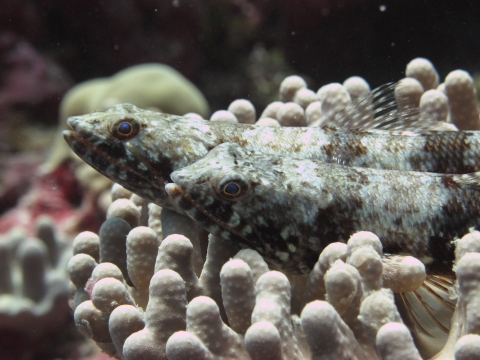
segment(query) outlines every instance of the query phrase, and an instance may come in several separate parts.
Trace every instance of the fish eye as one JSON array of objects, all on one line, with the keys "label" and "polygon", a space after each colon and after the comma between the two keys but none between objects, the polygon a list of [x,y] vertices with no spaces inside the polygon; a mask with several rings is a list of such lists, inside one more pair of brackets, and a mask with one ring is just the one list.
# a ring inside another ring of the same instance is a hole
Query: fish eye
[{"label": "fish eye", "polygon": [[237,183],[233,182],[228,182],[230,183],[225,184],[223,188],[223,193],[226,195],[234,196],[239,194],[241,190],[240,191],[240,187]]},{"label": "fish eye", "polygon": [[132,130],[133,130],[131,125],[129,123],[125,122],[123,123],[121,123],[118,127],[118,132],[122,134],[123,135],[127,136],[131,134]]},{"label": "fish eye", "polygon": [[244,177],[239,174],[234,175],[236,176],[227,176],[222,179],[218,182],[217,191],[223,198],[230,200],[237,200],[247,193],[250,187],[249,183]]},{"label": "fish eye", "polygon": [[139,127],[138,123],[133,119],[120,119],[113,124],[111,129],[111,133],[117,138],[121,140],[125,140],[130,139],[138,133]]}]

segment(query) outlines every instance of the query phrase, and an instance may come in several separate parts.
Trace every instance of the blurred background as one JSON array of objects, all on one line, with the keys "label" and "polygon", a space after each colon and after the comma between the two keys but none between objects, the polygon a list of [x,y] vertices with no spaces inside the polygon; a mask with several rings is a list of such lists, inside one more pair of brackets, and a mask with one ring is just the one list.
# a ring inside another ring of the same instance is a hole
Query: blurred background
[{"label": "blurred background", "polygon": [[208,100],[212,111],[224,108],[235,98],[248,98],[260,110],[277,97],[279,84],[286,75],[297,74],[304,76],[312,89],[333,81],[340,82],[352,75],[363,76],[373,87],[401,78],[407,63],[415,57],[425,57],[434,63],[442,78],[451,70],[459,68],[476,73],[480,60],[480,5],[479,1],[357,0],[145,0],[66,1],[42,0],[0,0],[0,117],[19,108],[32,113],[36,122],[55,123],[59,99],[67,89],[76,83],[92,78],[111,75],[124,68],[145,62],[159,62],[172,66],[197,85]]}]

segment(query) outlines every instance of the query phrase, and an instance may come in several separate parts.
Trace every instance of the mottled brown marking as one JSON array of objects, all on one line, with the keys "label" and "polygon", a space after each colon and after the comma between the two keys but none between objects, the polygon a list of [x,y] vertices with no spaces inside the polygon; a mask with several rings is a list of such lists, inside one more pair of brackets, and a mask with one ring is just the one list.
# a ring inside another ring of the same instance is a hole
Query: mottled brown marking
[{"label": "mottled brown marking", "polygon": [[386,212],[392,212],[390,211],[395,210],[395,206],[394,205],[387,202],[388,203],[383,204],[382,206],[382,210],[384,210]]},{"label": "mottled brown marking", "polygon": [[363,205],[363,201],[360,197],[356,196],[352,196],[350,197],[349,197],[347,202],[355,209],[361,209]]},{"label": "mottled brown marking", "polygon": [[370,182],[367,176],[362,172],[358,172],[357,175],[357,182],[360,184],[364,185],[368,185]]},{"label": "mottled brown marking", "polygon": [[425,145],[423,149],[424,151],[429,152],[437,152],[438,150],[438,142],[436,139],[429,136],[427,136]]},{"label": "mottled brown marking", "polygon": [[330,144],[326,144],[321,147],[322,152],[326,154],[327,157],[331,159],[333,156],[334,150],[334,145]]},{"label": "mottled brown marking", "polygon": [[449,190],[460,187],[459,186],[459,185],[456,181],[454,176],[452,175],[444,175],[446,176],[442,176],[441,181],[444,186]]},{"label": "mottled brown marking", "polygon": [[348,181],[353,182],[357,182],[357,176],[351,172],[347,173],[346,177]]},{"label": "mottled brown marking", "polygon": [[350,153],[355,156],[363,155],[368,153],[369,149],[360,142],[356,141],[356,142],[349,143],[346,148],[348,151]]},{"label": "mottled brown marking", "polygon": [[245,147],[249,145],[249,143],[246,139],[238,138],[237,142],[240,146]]},{"label": "mottled brown marking", "polygon": [[445,140],[443,141],[439,140],[439,136],[426,135],[426,141],[424,149],[427,152],[435,151],[433,152],[439,151],[440,145],[443,147],[448,144],[448,148],[452,151],[456,151],[463,152],[467,150],[471,150],[471,145],[467,141],[468,137],[470,137],[470,134],[463,132],[451,132],[451,136],[440,138]]},{"label": "mottled brown marking", "polygon": [[347,173],[346,177],[349,181],[363,185],[367,185],[371,182],[368,179],[368,177],[366,175],[359,171],[354,171],[352,170],[351,172]]},{"label": "mottled brown marking", "polygon": [[474,165],[469,164],[469,161],[465,157],[467,151],[472,150],[472,146],[468,141],[472,134],[463,132],[446,132],[441,136],[429,134],[422,134],[425,138],[425,144],[422,151],[417,152],[410,158],[409,162],[414,169],[421,169],[427,166],[429,171],[439,173],[462,174],[478,171],[478,165],[476,161]]},{"label": "mottled brown marking", "polygon": [[294,153],[298,153],[301,152],[303,146],[301,145],[303,144],[293,143],[293,145],[289,147],[291,151],[292,150]]}]

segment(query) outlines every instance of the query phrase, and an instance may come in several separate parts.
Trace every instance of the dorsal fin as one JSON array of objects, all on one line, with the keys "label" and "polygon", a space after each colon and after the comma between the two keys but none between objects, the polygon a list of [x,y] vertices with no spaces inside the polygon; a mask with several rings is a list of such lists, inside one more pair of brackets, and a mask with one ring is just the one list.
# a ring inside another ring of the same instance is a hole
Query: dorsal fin
[{"label": "dorsal fin", "polygon": [[327,123],[326,126],[345,131],[348,130],[364,130],[409,131],[414,133],[424,131],[441,131],[445,129],[445,123],[431,120],[422,116],[421,115],[419,108],[406,108],[400,109],[395,98],[395,89],[399,83],[388,83],[376,88],[364,96],[360,97],[347,106],[342,112],[336,114],[334,118]]}]

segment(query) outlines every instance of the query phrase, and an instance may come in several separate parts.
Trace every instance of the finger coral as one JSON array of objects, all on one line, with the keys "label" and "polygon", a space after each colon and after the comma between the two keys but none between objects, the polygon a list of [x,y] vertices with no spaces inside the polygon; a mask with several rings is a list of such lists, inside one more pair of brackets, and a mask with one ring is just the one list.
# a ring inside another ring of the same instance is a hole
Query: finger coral
[{"label": "finger coral", "polygon": [[[205,258],[194,252],[192,242],[183,235],[172,234],[163,239],[158,238],[155,231],[146,226],[137,226],[123,233],[115,228],[102,227],[110,234],[97,237],[94,233],[82,233],[75,239],[76,253],[69,263],[70,276],[77,289],[74,303],[76,324],[80,331],[97,342],[102,350],[115,357],[125,359],[290,359],[418,359],[431,356],[442,349],[444,338],[422,345],[422,338],[417,335],[426,329],[398,310],[394,292],[418,291],[425,278],[425,267],[413,257],[383,256],[381,243],[377,236],[369,232],[358,232],[346,244],[332,243],[324,249],[303,287],[295,285],[302,277],[288,277],[278,271],[270,271],[261,257],[251,249],[240,250],[220,239],[210,236]],[[439,355],[447,358],[476,352],[475,343],[468,334],[478,334],[476,315],[478,298],[478,253],[468,251],[480,249],[480,235],[473,231],[457,242],[456,270],[458,278],[457,296],[456,325],[452,325],[451,338]],[[109,260],[121,264],[126,261],[125,271],[134,286],[128,285],[122,272],[117,266],[98,257],[99,249],[105,248],[103,242],[120,241],[115,252],[125,252]],[[171,222],[167,227],[189,226],[190,220],[180,215],[169,217],[167,209],[166,221]],[[429,310],[420,303],[411,302],[406,305],[418,315]],[[300,306],[293,305],[293,296],[300,296],[304,304]],[[194,270],[195,256],[202,266],[199,275]],[[86,249],[88,253],[80,253],[79,249]],[[121,219],[111,217],[107,222]]]},{"label": "finger coral", "polygon": [[479,130],[480,128],[479,114],[476,102],[476,95],[472,77],[466,71],[460,70],[455,70],[448,74],[445,80],[445,91],[449,100],[450,108],[450,121],[461,130]]},{"label": "finger coral", "polygon": [[[71,336],[72,332],[69,328],[70,320],[70,313],[68,305],[69,289],[68,275],[65,270],[67,262],[72,255],[71,248],[65,240],[55,230],[51,219],[46,216],[40,216],[36,222],[34,234],[28,235],[23,229],[15,228],[0,237],[0,357],[7,359],[36,358],[67,356],[69,351],[73,350],[64,335]],[[82,282],[82,278],[86,280],[91,276],[92,266],[87,271],[77,273],[76,282]],[[59,344],[64,346],[63,350]]]},{"label": "finger coral", "polygon": [[[455,241],[456,250],[454,268],[457,278],[456,284],[450,274],[429,274],[420,259],[398,254],[384,254],[381,239],[369,231],[357,232],[345,243],[332,243],[324,248],[308,276],[295,276],[270,269],[259,254],[210,235],[189,218],[145,201],[116,185],[112,190],[112,202],[106,220],[99,233],[80,233],[75,242],[75,254],[69,264],[69,273],[76,290],[71,293],[71,303],[78,328],[112,356],[125,359],[382,359],[415,359],[435,357],[439,359],[465,359],[478,353],[479,268],[480,236],[474,231]],[[370,87],[363,79],[353,78],[342,84],[330,84],[313,93],[301,77],[291,76],[282,83],[279,100],[270,104],[257,119],[253,105],[244,99],[233,102],[227,110],[211,117],[213,121],[264,122],[283,126],[335,124],[334,117],[345,112]],[[456,95],[436,89],[436,72],[429,62],[421,60],[409,64],[406,78],[391,89],[400,107],[415,115],[439,122],[454,121]],[[468,121],[478,121],[478,114],[471,113]]]}]

